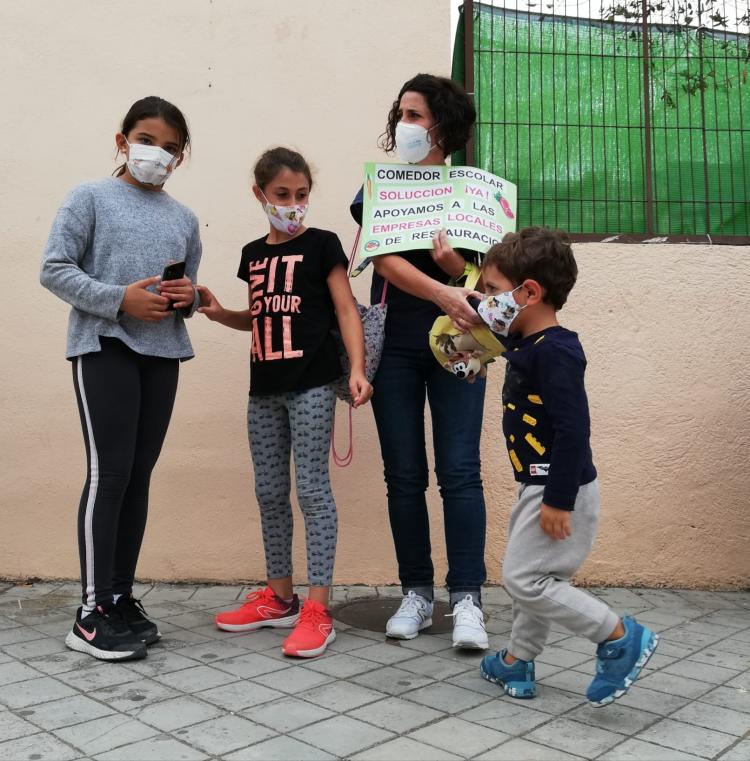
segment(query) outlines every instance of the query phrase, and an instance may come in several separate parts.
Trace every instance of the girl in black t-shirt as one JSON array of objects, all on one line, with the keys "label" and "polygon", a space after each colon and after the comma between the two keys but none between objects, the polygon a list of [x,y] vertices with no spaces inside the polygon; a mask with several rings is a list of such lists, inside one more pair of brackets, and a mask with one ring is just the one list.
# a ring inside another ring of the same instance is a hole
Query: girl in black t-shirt
[{"label": "girl in black t-shirt", "polygon": [[[303,226],[313,177],[303,156],[282,147],[266,151],[255,166],[253,192],[270,220],[269,234],[244,246],[237,276],[249,285],[249,309],[226,310],[206,287],[198,286],[203,306],[199,310],[211,319],[238,330],[251,331],[251,369],[248,430],[255,475],[255,490],[260,509],[268,580],[267,587],[251,593],[241,608],[216,615],[216,626],[227,631],[246,631],[265,627],[295,627],[281,647],[285,656],[313,657],[320,655],[336,637],[328,605],[336,545],[337,515],[329,480],[328,459],[335,404],[332,382],[343,374],[331,330],[338,325],[351,363],[349,383],[355,407],[368,402],[373,390],[365,376],[363,329],[346,273],[347,258],[335,233]],[[294,453],[297,495],[305,520],[310,591],[302,609],[292,583],[292,516],[290,498],[290,453]]]}]

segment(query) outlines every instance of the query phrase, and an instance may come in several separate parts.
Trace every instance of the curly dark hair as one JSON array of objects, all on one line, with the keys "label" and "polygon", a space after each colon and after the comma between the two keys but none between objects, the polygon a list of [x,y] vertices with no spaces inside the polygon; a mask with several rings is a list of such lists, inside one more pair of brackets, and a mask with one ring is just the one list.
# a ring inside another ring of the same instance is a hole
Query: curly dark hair
[{"label": "curly dark hair", "polygon": [[379,145],[387,152],[392,152],[395,148],[395,131],[399,118],[400,100],[405,92],[417,92],[423,95],[434,118],[439,137],[437,142],[446,156],[465,147],[476,119],[476,112],[471,99],[462,86],[449,78],[424,73],[418,74],[403,85],[389,113],[385,132],[380,136]]},{"label": "curly dark hair", "polygon": [[564,231],[541,227],[526,227],[517,232],[506,234],[501,242],[491,247],[484,257],[482,267],[493,266],[516,286],[520,285],[526,278],[535,280],[545,289],[544,302],[551,304],[557,310],[562,308],[577,279],[578,270],[568,235]]}]

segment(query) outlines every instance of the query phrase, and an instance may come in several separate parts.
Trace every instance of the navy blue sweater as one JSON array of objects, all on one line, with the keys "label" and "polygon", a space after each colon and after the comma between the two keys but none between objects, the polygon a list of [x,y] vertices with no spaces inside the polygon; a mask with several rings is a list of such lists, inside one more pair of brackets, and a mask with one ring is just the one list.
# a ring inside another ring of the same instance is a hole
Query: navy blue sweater
[{"label": "navy blue sweater", "polygon": [[522,339],[504,339],[508,349],[503,355],[508,362],[502,395],[503,407],[503,430],[516,481],[523,483],[545,485],[544,503],[555,508],[573,510],[579,487],[594,480],[596,476],[590,445],[590,417],[584,382],[586,359],[577,334],[562,327],[556,326]]}]

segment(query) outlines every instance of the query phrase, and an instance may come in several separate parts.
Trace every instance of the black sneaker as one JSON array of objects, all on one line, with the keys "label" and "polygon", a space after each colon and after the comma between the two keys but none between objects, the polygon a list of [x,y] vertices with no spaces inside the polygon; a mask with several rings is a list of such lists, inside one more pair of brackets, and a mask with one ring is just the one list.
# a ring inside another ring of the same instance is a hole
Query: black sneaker
[{"label": "black sneaker", "polygon": [[114,606],[133,632],[139,639],[147,645],[155,644],[162,636],[158,629],[157,625],[148,619],[145,614],[146,612],[140,600],[135,598],[130,595],[122,595]]},{"label": "black sneaker", "polygon": [[81,619],[82,608],[78,609],[73,629],[66,637],[65,644],[70,649],[88,654],[100,660],[112,661],[143,659],[147,654],[146,645],[133,632],[114,607],[105,608],[98,606],[96,610]]}]

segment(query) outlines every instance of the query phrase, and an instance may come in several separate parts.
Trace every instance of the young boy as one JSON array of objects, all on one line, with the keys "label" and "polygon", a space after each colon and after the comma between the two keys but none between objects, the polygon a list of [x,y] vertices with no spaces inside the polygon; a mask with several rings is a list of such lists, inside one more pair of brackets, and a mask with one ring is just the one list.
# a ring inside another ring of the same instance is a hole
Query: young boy
[{"label": "young boy", "polygon": [[502,581],[513,600],[513,620],[508,649],[483,659],[480,669],[483,677],[502,686],[510,697],[531,698],[536,694],[534,658],[541,653],[553,622],[598,645],[596,674],[586,693],[591,705],[604,706],[624,695],[654,651],[659,637],[630,617],[622,619],[600,600],[572,586],[569,581],[588,556],[594,542],[599,511],[599,488],[590,446],[590,418],[584,380],[586,360],[577,334],[558,325],[557,316],[577,278],[577,266],[566,234],[534,226],[508,235],[485,255],[482,269],[486,298],[478,305],[478,312],[494,332],[505,337],[507,368],[503,391],[503,430],[515,478],[519,483],[518,501],[511,512]]}]

